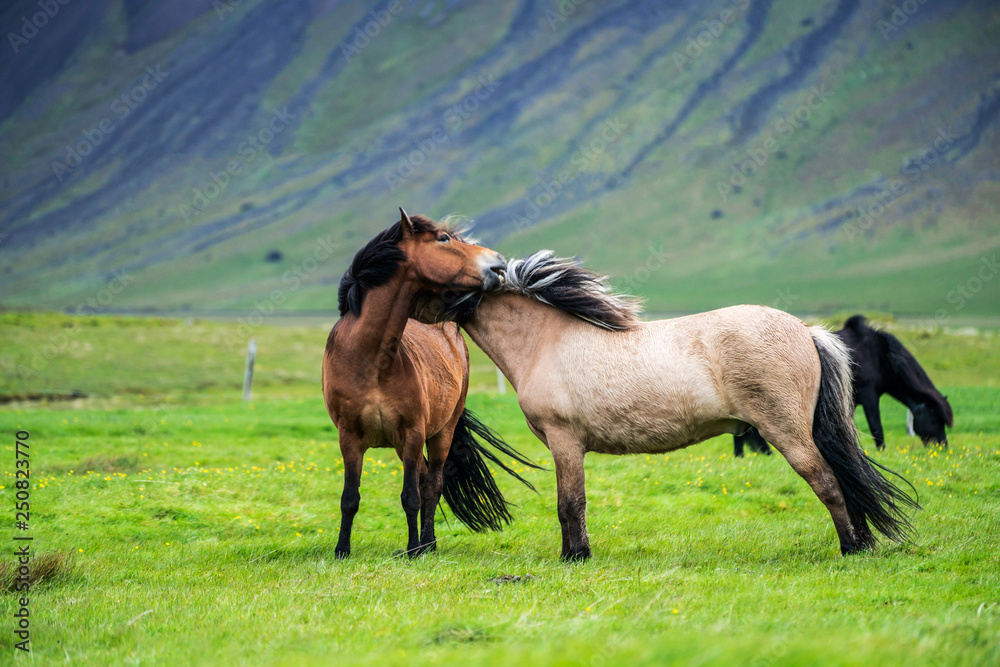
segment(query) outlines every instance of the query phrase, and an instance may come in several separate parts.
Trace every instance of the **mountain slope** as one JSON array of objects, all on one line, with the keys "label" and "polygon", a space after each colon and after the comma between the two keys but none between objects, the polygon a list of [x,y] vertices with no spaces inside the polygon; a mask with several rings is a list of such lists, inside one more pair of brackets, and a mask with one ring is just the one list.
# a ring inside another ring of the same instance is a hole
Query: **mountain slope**
[{"label": "mountain slope", "polygon": [[[392,221],[397,206],[439,217],[455,212],[475,218],[478,236],[509,254],[550,246],[615,276],[619,286],[646,296],[651,311],[695,310],[738,302],[762,302],[798,312],[866,308],[949,316],[996,311],[1000,281],[985,277],[1000,246],[998,127],[1000,108],[1000,11],[992,3],[927,1],[908,16],[887,3],[857,1],[657,2],[428,1],[365,3],[324,0],[152,3],[129,0],[61,10],[0,68],[4,90],[14,91],[0,107],[0,282],[1,305],[76,308],[103,295],[93,308],[248,311],[273,308],[333,311],[336,284],[350,257],[366,238]],[[6,35],[37,7],[20,1],[3,14]],[[107,287],[117,269],[129,282],[113,293]]]}]

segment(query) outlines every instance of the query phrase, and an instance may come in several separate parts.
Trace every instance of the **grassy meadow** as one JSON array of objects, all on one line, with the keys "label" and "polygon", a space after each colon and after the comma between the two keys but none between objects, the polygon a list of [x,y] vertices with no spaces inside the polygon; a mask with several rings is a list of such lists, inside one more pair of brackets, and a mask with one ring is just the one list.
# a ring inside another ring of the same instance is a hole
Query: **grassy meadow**
[{"label": "grassy meadow", "polygon": [[[924,510],[911,517],[919,535],[911,545],[883,543],[873,552],[842,559],[829,515],[805,484],[779,456],[733,459],[728,436],[665,456],[587,457],[589,529],[595,558],[583,564],[562,564],[552,457],[528,431],[512,393],[497,394],[493,365],[475,348],[469,406],[519,450],[548,469],[522,472],[540,491],[534,494],[508,477],[498,481],[516,507],[514,523],[501,533],[473,534],[442,511],[438,517],[439,550],[413,561],[392,556],[405,542],[405,522],[399,502],[401,465],[390,450],[368,451],[350,560],[334,560],[343,472],[336,437],[319,393],[319,363],[330,323],[267,324],[253,329],[259,348],[254,401],[240,401],[244,352],[237,323],[0,312],[0,502],[8,518],[1,530],[0,583],[6,592],[14,582],[13,534],[33,535],[35,582],[30,594],[32,656],[15,650],[12,618],[22,594],[0,594],[0,662],[51,664],[497,664],[531,662],[536,665],[692,664],[983,665],[1000,663],[1000,346],[995,332],[953,332],[888,325],[915,353],[955,408],[949,448],[927,447],[905,433],[903,408],[886,397],[882,404],[888,449],[870,454],[914,483]],[[30,431],[31,515],[28,533],[13,529],[16,431]]]}]

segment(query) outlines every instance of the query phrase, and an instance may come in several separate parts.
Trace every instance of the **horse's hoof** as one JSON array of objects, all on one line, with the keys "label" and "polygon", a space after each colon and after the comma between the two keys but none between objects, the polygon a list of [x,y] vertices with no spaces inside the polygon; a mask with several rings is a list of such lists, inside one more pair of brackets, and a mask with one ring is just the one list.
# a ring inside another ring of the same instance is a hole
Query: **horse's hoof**
[{"label": "horse's hoof", "polygon": [[870,547],[858,544],[857,544],[845,547],[843,545],[841,548],[843,557],[867,552],[873,549]]},{"label": "horse's hoof", "polygon": [[400,556],[407,555],[411,558],[416,558],[418,557],[434,551],[437,546],[433,543],[420,545],[406,551],[400,550]]},{"label": "horse's hoof", "polygon": [[415,558],[419,556],[423,553],[422,548],[418,546],[411,549],[398,549],[393,551],[392,555],[396,558],[402,558],[404,557]]},{"label": "horse's hoof", "polygon": [[340,560],[348,558],[350,554],[350,549],[345,550],[339,549],[335,549],[335,557]]},{"label": "horse's hoof", "polygon": [[583,549],[569,551],[562,554],[561,559],[567,562],[582,562],[589,559],[591,555],[589,548]]}]

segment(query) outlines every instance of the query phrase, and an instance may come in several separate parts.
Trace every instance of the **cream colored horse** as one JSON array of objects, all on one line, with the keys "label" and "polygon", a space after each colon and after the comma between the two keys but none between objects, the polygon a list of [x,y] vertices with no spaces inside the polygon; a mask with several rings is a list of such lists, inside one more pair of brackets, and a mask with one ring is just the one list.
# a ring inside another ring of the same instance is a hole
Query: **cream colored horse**
[{"label": "cream colored horse", "polygon": [[911,527],[901,509],[916,502],[879,474],[861,449],[853,419],[850,360],[842,341],[821,327],[810,327],[787,313],[761,306],[737,306],[680,318],[649,322],[638,321],[635,300],[611,294],[603,279],[569,261],[555,258],[549,250],[508,263],[505,285],[493,293],[459,294],[419,304],[415,315],[422,320],[457,319],[513,385],[530,428],[551,450],[556,468],[563,559],[584,559],[591,554],[585,519],[584,457],[587,452],[618,454],[670,452],[724,433],[738,434],[755,425],[811,487],[832,515],[843,555],[874,546],[872,528],[895,540],[905,539]]}]

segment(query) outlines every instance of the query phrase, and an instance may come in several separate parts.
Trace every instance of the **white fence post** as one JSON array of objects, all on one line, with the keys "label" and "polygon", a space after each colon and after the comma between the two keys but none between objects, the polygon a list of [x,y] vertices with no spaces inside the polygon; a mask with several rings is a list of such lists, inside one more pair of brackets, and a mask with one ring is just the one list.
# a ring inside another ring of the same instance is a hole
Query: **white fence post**
[{"label": "white fence post", "polygon": [[502,394],[506,394],[507,387],[506,386],[505,378],[499,368],[496,368],[497,385],[498,393]]},{"label": "white fence post", "polygon": [[243,390],[243,401],[250,401],[252,396],[252,391],[253,371],[256,352],[256,345],[255,341],[252,337],[248,343],[246,363]]}]

